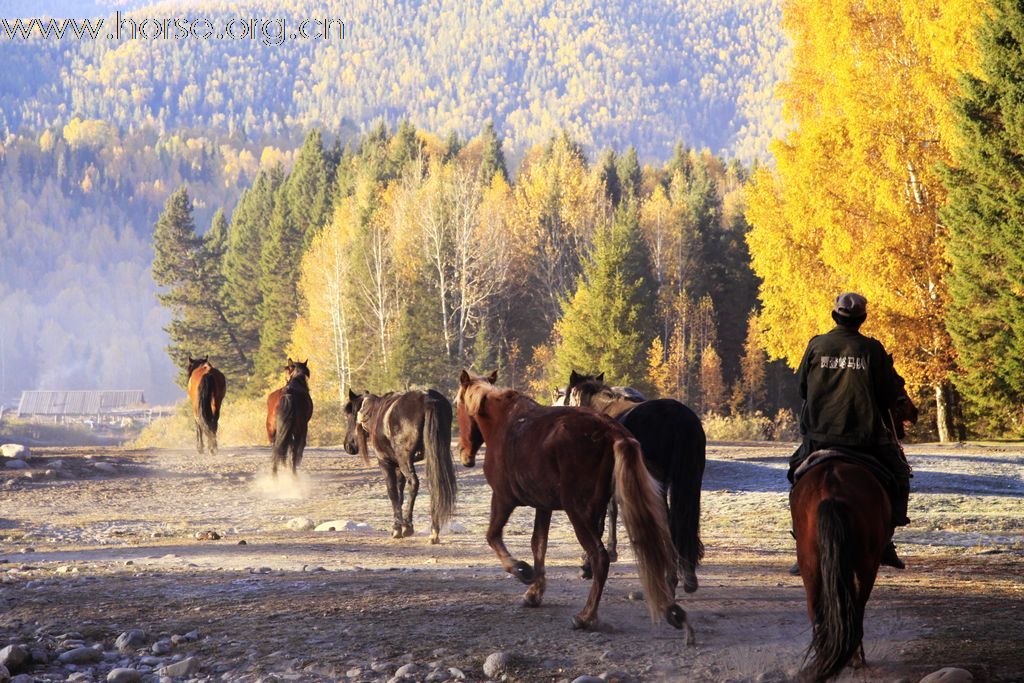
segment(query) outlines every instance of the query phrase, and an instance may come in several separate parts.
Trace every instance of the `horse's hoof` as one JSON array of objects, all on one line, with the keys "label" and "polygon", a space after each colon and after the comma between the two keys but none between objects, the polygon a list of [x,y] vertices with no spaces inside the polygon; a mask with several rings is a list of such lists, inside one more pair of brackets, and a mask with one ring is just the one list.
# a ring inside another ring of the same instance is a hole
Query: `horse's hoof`
[{"label": "horse's hoof", "polygon": [[688,574],[684,576],[683,586],[685,593],[693,593],[697,591],[699,586],[697,578],[695,574]]},{"label": "horse's hoof", "polygon": [[402,530],[399,528],[395,528],[392,532],[391,537],[394,539],[398,539],[402,538]]},{"label": "horse's hoof", "polygon": [[410,537],[414,535],[414,529],[412,525],[408,525],[403,527],[402,532],[402,537]]},{"label": "horse's hoof", "polygon": [[614,550],[610,550],[608,551],[607,551],[609,559],[609,562],[617,562],[618,557],[617,553],[618,552]]},{"label": "horse's hoof", "polygon": [[585,580],[591,580],[593,577],[592,571],[589,565],[585,565],[580,567],[579,574],[579,578]]},{"label": "horse's hoof", "polygon": [[439,544],[440,540],[438,535],[431,535],[430,540],[430,544],[435,545]]},{"label": "horse's hoof", "polygon": [[593,628],[596,623],[596,618],[588,621],[584,620],[578,615],[573,617],[572,622],[572,626],[574,630],[589,630]]},{"label": "horse's hoof", "polygon": [[524,594],[522,602],[523,606],[531,608],[539,607],[541,604],[541,596],[535,594],[528,591],[528,592]]},{"label": "horse's hoof", "polygon": [[672,626],[678,629],[682,629],[687,622],[686,613],[678,604],[671,604],[666,611],[666,621]]},{"label": "horse's hoof", "polygon": [[524,584],[532,584],[534,579],[534,572],[532,567],[524,561],[517,561],[513,567],[513,571],[516,577]]}]

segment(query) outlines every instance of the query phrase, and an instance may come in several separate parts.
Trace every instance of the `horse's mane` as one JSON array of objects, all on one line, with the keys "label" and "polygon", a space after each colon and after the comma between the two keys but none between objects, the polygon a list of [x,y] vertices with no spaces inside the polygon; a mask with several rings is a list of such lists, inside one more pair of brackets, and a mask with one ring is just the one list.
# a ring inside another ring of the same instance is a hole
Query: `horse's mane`
[{"label": "horse's mane", "polygon": [[482,400],[485,396],[496,399],[507,399],[513,401],[527,401],[535,405],[539,405],[536,401],[513,389],[494,386],[485,380],[478,380],[463,389],[460,393],[459,398],[465,405],[469,415],[474,416],[478,414]]}]

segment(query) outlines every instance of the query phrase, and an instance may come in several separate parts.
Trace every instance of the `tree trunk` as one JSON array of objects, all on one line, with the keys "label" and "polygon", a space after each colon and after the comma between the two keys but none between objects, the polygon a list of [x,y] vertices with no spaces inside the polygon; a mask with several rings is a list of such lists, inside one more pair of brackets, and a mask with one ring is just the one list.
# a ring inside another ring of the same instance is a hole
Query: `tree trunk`
[{"label": "tree trunk", "polygon": [[950,442],[952,432],[950,418],[949,385],[945,382],[941,382],[934,385],[936,404],[936,417],[938,437],[940,442]]}]

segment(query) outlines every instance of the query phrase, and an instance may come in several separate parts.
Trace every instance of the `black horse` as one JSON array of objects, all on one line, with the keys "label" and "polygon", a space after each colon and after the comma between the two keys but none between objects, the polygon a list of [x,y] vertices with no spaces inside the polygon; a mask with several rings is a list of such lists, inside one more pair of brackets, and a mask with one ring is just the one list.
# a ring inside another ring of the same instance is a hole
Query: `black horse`
[{"label": "black horse", "polygon": [[[346,424],[345,449],[350,455],[361,454],[365,463],[369,463],[369,445],[373,448],[386,479],[387,490],[394,512],[393,538],[413,536],[413,510],[420,483],[413,463],[425,460],[427,478],[431,489],[431,543],[438,544],[440,528],[454,514],[456,495],[456,479],[450,450],[453,413],[451,404],[445,396],[434,390],[389,393],[379,397],[369,393],[357,394],[349,390],[350,400],[345,404]],[[406,496],[405,509],[403,514],[403,500]]]},{"label": "black horse", "polygon": [[276,478],[278,466],[287,464],[290,456],[291,469],[294,475],[302,458],[307,438],[308,424],[313,412],[313,404],[309,391],[308,380],[310,373],[307,362],[289,361],[289,371],[288,380],[274,409],[274,423],[272,473]]},{"label": "black horse", "polygon": [[[670,523],[671,534],[683,575],[684,590],[689,593],[698,590],[698,581],[694,571],[705,553],[699,534],[701,488],[706,459],[706,436],[699,418],[690,408],[673,399],[660,399],[637,402],[624,397],[603,383],[603,373],[596,376],[582,375],[572,371],[566,392],[567,404],[593,408],[618,420],[640,442],[645,463],[652,476],[662,484]],[[612,534],[609,544],[614,544],[614,510],[609,524]]]}]

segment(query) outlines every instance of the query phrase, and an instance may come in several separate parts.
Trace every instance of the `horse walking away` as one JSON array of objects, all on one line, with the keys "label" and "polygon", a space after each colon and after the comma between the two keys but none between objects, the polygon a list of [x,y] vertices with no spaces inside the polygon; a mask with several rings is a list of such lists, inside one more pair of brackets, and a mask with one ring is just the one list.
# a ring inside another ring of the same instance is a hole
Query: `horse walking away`
[{"label": "horse walking away", "polygon": [[431,494],[431,544],[438,544],[440,529],[454,515],[457,487],[451,452],[452,408],[448,398],[433,389],[425,391],[394,392],[378,396],[369,393],[357,394],[349,390],[349,399],[344,408],[346,419],[345,449],[350,455],[360,454],[365,462],[369,464],[369,446],[373,448],[384,476],[394,516],[392,538],[410,537],[414,534],[413,511],[419,488],[419,479],[414,462],[424,461]]},{"label": "horse walking away", "polygon": [[188,384],[188,394],[192,404],[196,431],[196,443],[198,453],[202,454],[204,450],[204,438],[211,455],[217,455],[217,434],[220,411],[226,391],[226,382],[224,374],[209,363],[208,356],[200,359],[194,359],[189,355],[187,364]]},{"label": "horse walking away", "polygon": [[[689,645],[695,640],[684,610],[676,604],[670,579],[675,563],[666,514],[654,481],[645,469],[638,442],[617,422],[595,412],[563,407],[543,406],[513,390],[494,387],[496,372],[485,377],[462,371],[457,406],[460,457],[464,466],[472,468],[481,445],[488,445],[483,472],[492,490],[491,515],[486,538],[505,570],[529,586],[522,601],[526,607],[540,606],[546,586],[545,558],[552,511],[564,510],[594,569],[587,605],[573,619],[574,628],[590,629],[597,625],[598,606],[609,571],[609,556],[602,542],[600,524],[613,493],[618,497],[637,562],[638,571],[652,619],[663,617],[673,626],[686,629]],[[536,509],[532,544],[534,567],[513,557],[503,541],[503,529],[516,506],[528,506]]]},{"label": "horse walking away", "polygon": [[302,458],[307,439],[308,425],[313,413],[313,404],[309,390],[308,381],[310,374],[307,361],[293,361],[289,358],[290,371],[287,382],[273,408],[269,407],[272,401],[268,398],[268,434],[270,418],[269,410],[273,409],[272,458],[272,474],[276,478],[279,465],[287,465],[290,461],[291,473],[295,474]]},{"label": "horse walking away", "polygon": [[[267,412],[266,427],[269,443],[273,445],[276,433],[276,410],[279,403],[285,392],[285,387],[283,386],[269,393],[267,400]],[[286,384],[295,367],[295,363],[289,357],[287,365],[284,365],[285,379]]]},{"label": "horse walking away", "polygon": [[[567,405],[589,407],[618,420],[640,443],[645,463],[649,471],[663,487],[663,502],[668,514],[672,540],[683,575],[683,589],[690,594],[699,588],[696,569],[704,555],[704,547],[699,535],[701,490],[706,460],[706,436],[700,420],[690,408],[673,399],[660,399],[637,402],[603,383],[603,373],[595,376],[581,375],[572,370],[566,391]],[[616,507],[613,501],[609,522],[610,553],[615,550]],[[584,565],[584,577],[589,572]]]}]

